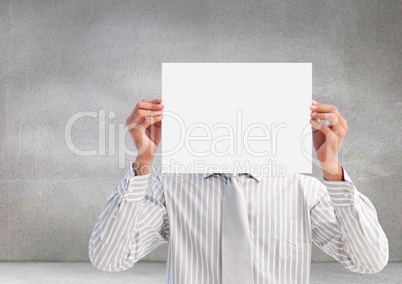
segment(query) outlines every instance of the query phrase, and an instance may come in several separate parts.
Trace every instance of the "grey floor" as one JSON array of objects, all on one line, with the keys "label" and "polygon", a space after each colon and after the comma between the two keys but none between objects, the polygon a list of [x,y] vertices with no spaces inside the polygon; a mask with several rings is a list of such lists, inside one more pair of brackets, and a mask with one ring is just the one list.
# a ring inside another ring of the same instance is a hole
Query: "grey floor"
[{"label": "grey floor", "polygon": [[[27,283],[31,284],[39,283],[43,284],[50,283],[120,283],[163,284],[164,282],[166,263],[144,262],[140,262],[130,269],[126,271],[114,273],[103,272],[93,267],[91,263],[83,262],[10,262],[0,262],[0,283],[14,284],[19,283]],[[311,276],[311,284],[326,283],[324,284],[333,283],[352,284],[356,283],[363,284],[379,283],[392,284],[402,284],[402,263],[389,263],[380,273],[369,275],[364,275],[346,271],[339,263],[312,263]]]}]

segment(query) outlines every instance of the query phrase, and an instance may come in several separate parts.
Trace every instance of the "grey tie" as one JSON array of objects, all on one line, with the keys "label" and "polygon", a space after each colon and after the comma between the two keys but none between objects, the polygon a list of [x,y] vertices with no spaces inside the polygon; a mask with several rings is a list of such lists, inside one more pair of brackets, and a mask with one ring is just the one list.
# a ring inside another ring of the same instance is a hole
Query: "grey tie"
[{"label": "grey tie", "polygon": [[250,233],[245,196],[243,191],[240,186],[236,175],[231,173],[223,173],[226,178],[226,187],[223,199],[222,210],[222,284],[249,284],[253,283],[252,261],[251,249]]}]

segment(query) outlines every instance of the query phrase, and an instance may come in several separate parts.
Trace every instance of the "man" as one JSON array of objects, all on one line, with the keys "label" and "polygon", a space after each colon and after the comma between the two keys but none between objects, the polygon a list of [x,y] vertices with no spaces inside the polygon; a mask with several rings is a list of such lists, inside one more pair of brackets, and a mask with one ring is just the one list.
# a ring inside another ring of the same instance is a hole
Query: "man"
[{"label": "man", "polygon": [[[388,240],[378,221],[376,210],[368,198],[359,192],[338,160],[339,149],[348,130],[347,123],[335,106],[313,102],[310,107],[314,146],[323,172],[323,184],[316,178],[300,174],[290,174],[285,177],[263,177],[259,175],[244,174],[236,176],[245,196],[249,226],[252,260],[252,279],[248,283],[309,283],[310,273],[311,247],[312,242],[343,265],[349,271],[361,273],[377,273],[388,263]],[[189,174],[183,179],[182,175],[151,175],[151,165],[161,138],[161,124],[164,106],[161,98],[154,100],[145,99],[138,103],[126,121],[136,147],[141,150],[120,183],[106,201],[97,220],[89,240],[89,258],[94,266],[105,271],[122,271],[132,267],[135,263],[162,243],[169,243],[167,264],[166,283],[185,284],[223,283],[222,274],[222,204],[227,178],[217,173]],[[319,124],[318,119],[330,121],[328,125]]]}]

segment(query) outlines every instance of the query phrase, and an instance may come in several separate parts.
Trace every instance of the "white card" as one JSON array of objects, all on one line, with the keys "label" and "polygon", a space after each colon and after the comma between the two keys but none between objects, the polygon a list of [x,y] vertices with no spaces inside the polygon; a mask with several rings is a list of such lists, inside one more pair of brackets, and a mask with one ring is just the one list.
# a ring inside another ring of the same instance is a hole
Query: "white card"
[{"label": "white card", "polygon": [[164,117],[162,123],[162,139],[161,144],[162,166],[161,171],[166,173],[244,172],[266,175],[285,175],[291,173],[312,173],[311,159],[312,141],[310,119],[310,108],[312,97],[312,63],[162,63],[162,94],[164,107]]}]

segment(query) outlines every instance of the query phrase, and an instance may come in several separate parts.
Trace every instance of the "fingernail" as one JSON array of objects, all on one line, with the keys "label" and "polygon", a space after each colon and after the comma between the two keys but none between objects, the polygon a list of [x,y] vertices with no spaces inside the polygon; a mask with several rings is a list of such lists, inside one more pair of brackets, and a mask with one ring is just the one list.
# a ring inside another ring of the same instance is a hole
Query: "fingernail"
[{"label": "fingernail", "polygon": [[309,107],[313,110],[317,108],[317,106],[313,105]]},{"label": "fingernail", "polygon": [[312,100],[313,105],[314,104],[316,104],[318,103],[314,100]]}]

